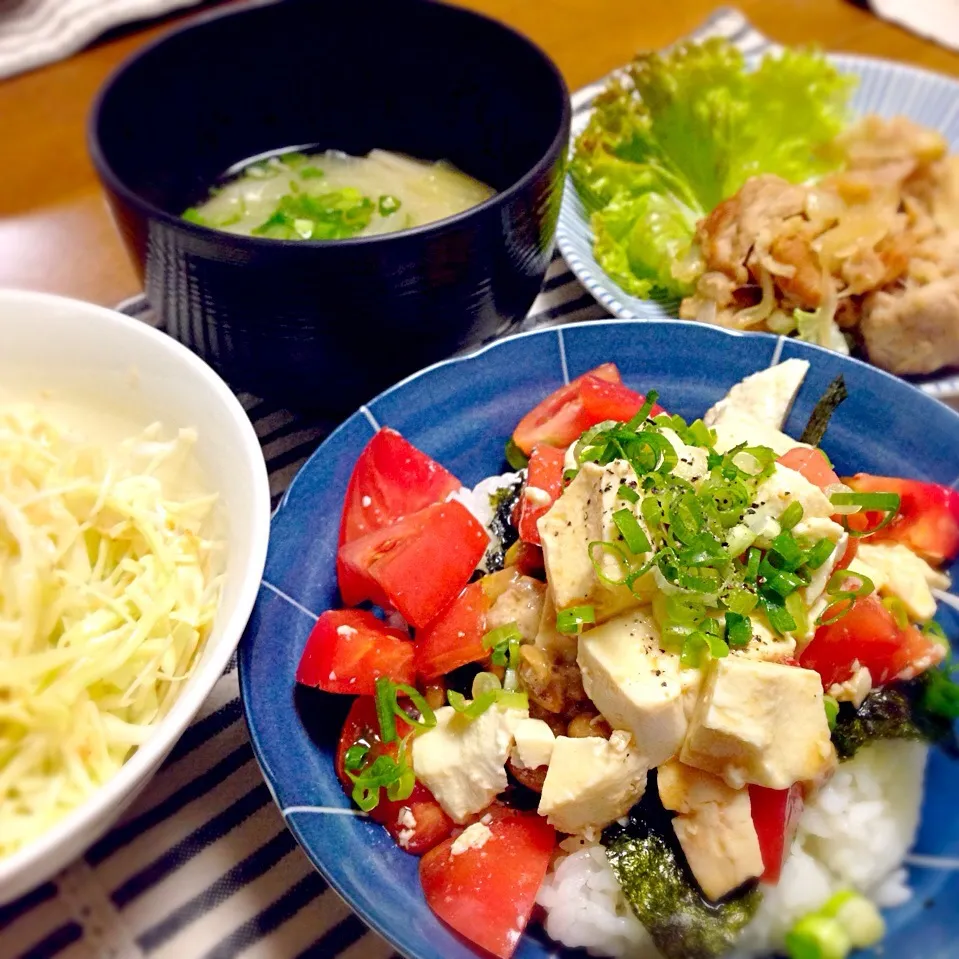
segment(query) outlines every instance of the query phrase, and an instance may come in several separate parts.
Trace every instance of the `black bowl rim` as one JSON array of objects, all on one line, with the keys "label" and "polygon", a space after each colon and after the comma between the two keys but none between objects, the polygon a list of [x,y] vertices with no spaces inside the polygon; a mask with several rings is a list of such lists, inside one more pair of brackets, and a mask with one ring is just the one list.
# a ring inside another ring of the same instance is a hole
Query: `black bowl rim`
[{"label": "black bowl rim", "polygon": [[524,191],[531,182],[543,175],[558,157],[565,158],[568,149],[572,112],[569,90],[565,80],[554,60],[529,37],[494,17],[438,0],[407,0],[407,2],[440,7],[466,19],[480,20],[511,35],[540,59],[557,84],[562,106],[558,130],[539,160],[516,181],[479,204],[445,218],[395,232],[328,240],[293,240],[236,234],[191,222],[155,206],[129,187],[112,168],[101,145],[98,130],[105,100],[134,63],[180,35],[193,29],[224,18],[240,16],[277,4],[283,0],[250,0],[240,6],[216,10],[190,18],[187,22],[171,29],[126,57],[111,71],[98,90],[87,119],[87,144],[92,162],[104,186],[154,219],[206,239],[225,238],[230,245],[265,250],[364,247],[445,232],[460,225],[476,215],[502,206]]}]

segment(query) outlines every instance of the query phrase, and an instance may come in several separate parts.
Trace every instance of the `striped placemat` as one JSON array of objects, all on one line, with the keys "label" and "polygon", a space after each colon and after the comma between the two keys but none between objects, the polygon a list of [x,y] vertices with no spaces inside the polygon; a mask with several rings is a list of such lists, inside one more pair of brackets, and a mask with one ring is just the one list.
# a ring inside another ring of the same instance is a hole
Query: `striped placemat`
[{"label": "striped placemat", "polygon": [[[392,959],[396,955],[386,942],[366,928],[314,870],[285,827],[256,766],[243,721],[234,662],[220,680],[203,709],[147,789],[118,825],[66,871],[19,901],[0,909],[0,959],[282,959]],[[300,466],[335,423],[303,419],[265,399],[239,394],[263,445],[275,505]],[[557,256],[553,259],[542,290],[520,330],[600,318],[607,315]],[[738,12],[721,8],[694,35],[724,35],[751,52],[765,41]],[[148,322],[154,321],[144,297],[121,303],[120,310]]]}]

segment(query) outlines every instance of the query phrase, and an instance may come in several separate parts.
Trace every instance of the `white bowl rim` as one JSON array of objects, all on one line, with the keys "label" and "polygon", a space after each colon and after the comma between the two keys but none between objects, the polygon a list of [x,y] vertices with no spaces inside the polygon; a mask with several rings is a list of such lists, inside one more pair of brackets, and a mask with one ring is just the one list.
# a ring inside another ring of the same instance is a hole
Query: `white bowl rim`
[{"label": "white bowl rim", "polygon": [[86,829],[92,829],[110,807],[117,806],[144,780],[183,734],[223,673],[240,640],[257,598],[265,564],[270,532],[270,493],[267,469],[257,435],[243,407],[228,386],[203,360],[177,341],[149,325],[108,308],[61,295],[17,289],[0,289],[0,304],[55,304],[95,318],[110,327],[123,328],[173,355],[194,377],[203,380],[229,414],[241,439],[240,453],[250,472],[255,501],[263,504],[252,517],[252,546],[241,565],[237,604],[222,627],[224,637],[236,637],[220,643],[196,675],[198,680],[185,689],[148,738],[109,781],[53,827],[11,855],[0,858],[0,903],[4,885],[31,870],[38,876],[24,892],[50,878],[54,868],[42,865],[45,859],[54,857],[59,846]]}]

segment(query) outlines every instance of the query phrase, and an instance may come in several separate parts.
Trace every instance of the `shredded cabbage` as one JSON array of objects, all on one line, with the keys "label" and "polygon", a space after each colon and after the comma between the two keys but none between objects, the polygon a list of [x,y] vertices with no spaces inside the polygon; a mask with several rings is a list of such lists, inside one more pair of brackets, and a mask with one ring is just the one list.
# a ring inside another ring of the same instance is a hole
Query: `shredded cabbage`
[{"label": "shredded cabbage", "polygon": [[181,684],[191,673],[216,610],[222,581],[211,573],[216,546],[201,534],[216,497],[177,499],[169,495],[170,477],[177,477],[197,436],[185,429],[173,441],[161,442],[159,423],[108,452],[69,432],[31,406],[0,407],[0,856],[9,855],[51,827],[112,777],[167,711]]}]

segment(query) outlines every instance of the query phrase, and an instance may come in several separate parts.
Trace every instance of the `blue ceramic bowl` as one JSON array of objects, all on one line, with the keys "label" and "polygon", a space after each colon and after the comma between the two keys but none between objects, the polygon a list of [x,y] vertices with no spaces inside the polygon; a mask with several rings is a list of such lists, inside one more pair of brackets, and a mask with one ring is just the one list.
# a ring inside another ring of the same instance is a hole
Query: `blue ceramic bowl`
[{"label": "blue ceramic bowl", "polygon": [[[399,849],[380,826],[349,814],[350,805],[337,780],[331,761],[349,698],[295,689],[294,672],[316,614],[338,603],[334,563],[341,502],[355,458],[378,424],[394,427],[469,484],[503,471],[502,446],[520,416],[560,384],[608,359],[617,361],[626,383],[637,390],[659,389],[665,407],[689,419],[700,415],[742,377],[788,357],[806,358],[813,364],[786,428],[797,435],[829,381],[842,372],[851,395],[834,417],[823,446],[841,474],[860,470],[901,475],[953,485],[959,478],[959,415],[907,384],[862,363],[798,342],[675,321],[610,321],[563,327],[507,339],[471,356],[439,364],[400,383],[360,409],[323,443],[297,476],[275,515],[263,588],[239,653],[241,692],[255,752],[288,825],[312,861],[359,915],[411,959],[472,959],[478,954],[433,917],[418,886],[417,860]],[[959,893],[959,819],[959,764],[936,752],[930,762],[922,825],[909,871],[915,895],[909,903],[888,913],[884,956],[926,959],[956,956],[959,918],[954,905]],[[518,949],[520,959],[566,956],[534,924]],[[941,623],[949,634],[959,638],[959,613],[941,603]]]},{"label": "blue ceramic bowl", "polygon": [[[123,238],[143,276],[147,296],[169,332],[199,353],[234,386],[301,407],[348,410],[405,374],[504,331],[526,314],[542,282],[551,255],[561,199],[570,121],[569,93],[553,62],[528,40],[492,19],[429,0],[366,0],[329,4],[306,0],[263,1],[199,18],[139,51],[111,77],[97,99],[90,121],[89,148]],[[445,159],[496,189],[496,196],[464,213],[402,233],[348,240],[299,242],[237,236],[185,222],[179,217],[234,163],[270,151],[309,145],[361,154],[378,147],[428,159]]]}]

